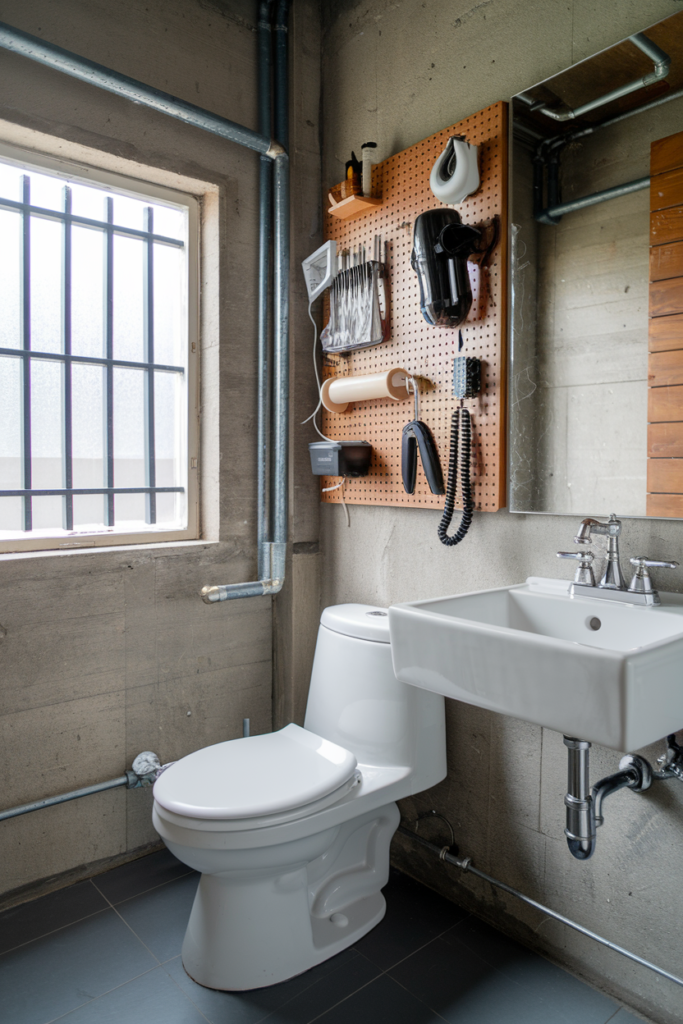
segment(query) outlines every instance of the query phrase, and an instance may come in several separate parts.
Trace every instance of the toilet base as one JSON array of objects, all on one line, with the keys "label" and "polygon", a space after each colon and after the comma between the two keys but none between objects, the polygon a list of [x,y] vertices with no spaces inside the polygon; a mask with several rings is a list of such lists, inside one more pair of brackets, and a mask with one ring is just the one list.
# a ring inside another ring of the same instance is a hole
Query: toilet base
[{"label": "toilet base", "polygon": [[390,841],[401,817],[394,803],[347,822],[333,831],[325,851],[308,863],[289,864],[287,868],[242,870],[202,874],[182,947],[182,962],[188,975],[202,986],[225,991],[242,991],[274,985],[302,973],[342,951],[368,932],[385,917],[386,903],[380,890],[388,880]]}]

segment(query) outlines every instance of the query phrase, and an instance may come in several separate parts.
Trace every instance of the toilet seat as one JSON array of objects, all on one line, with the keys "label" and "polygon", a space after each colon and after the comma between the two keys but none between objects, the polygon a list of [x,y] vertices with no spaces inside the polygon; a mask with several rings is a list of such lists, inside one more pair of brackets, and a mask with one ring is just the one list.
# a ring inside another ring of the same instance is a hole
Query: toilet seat
[{"label": "toilet seat", "polygon": [[356,783],[356,758],[350,751],[294,724],[290,724],[278,732],[215,744],[192,753],[168,768],[155,783],[154,796],[159,812],[172,821],[180,819],[186,827],[201,828],[201,823],[220,823],[226,828],[252,828],[311,813],[342,798]]}]

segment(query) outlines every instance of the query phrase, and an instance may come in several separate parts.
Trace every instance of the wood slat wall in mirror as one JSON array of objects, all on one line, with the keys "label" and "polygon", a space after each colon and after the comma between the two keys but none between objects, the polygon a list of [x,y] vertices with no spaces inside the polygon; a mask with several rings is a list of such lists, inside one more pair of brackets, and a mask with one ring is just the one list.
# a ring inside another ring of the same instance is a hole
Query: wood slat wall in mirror
[{"label": "wood slat wall in mirror", "polygon": [[647,515],[662,517],[683,517],[683,131],[652,143],[650,162],[650,303],[648,377],[648,434]]}]

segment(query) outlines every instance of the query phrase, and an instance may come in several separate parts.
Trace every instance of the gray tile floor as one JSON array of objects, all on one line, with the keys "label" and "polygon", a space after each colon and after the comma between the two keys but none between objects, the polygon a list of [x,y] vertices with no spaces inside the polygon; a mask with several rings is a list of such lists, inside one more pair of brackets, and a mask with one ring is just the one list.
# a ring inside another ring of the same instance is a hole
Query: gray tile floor
[{"label": "gray tile floor", "polygon": [[384,921],[354,947],[301,976],[274,987],[238,994],[214,992],[197,985],[185,974],[180,958],[182,940],[198,879],[165,850],[0,914],[0,1019],[7,1024],[46,1024],[56,1020],[76,1024],[305,1024],[444,1024],[638,1024],[638,1019],[618,1004],[401,874],[393,873],[386,892],[388,908]]}]

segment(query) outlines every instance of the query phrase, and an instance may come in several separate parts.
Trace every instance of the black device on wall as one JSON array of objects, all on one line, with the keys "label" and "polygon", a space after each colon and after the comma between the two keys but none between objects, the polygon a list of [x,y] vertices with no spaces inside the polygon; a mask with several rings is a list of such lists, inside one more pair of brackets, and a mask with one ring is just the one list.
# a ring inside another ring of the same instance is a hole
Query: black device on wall
[{"label": "black device on wall", "polygon": [[411,258],[411,265],[418,277],[420,292],[420,306],[424,319],[432,326],[456,328],[466,320],[472,304],[472,295],[467,264],[467,257],[476,250],[480,232],[477,228],[463,224],[457,211],[443,207],[420,214],[415,220]]},{"label": "black device on wall", "polygon": [[[471,467],[471,417],[468,409],[464,407],[464,400],[478,395],[481,389],[481,363],[478,358],[461,356],[454,357],[453,395],[460,400],[460,406],[452,413],[448,477],[443,515],[437,530],[440,541],[447,546],[454,546],[464,539],[472,522],[474,507],[471,491],[470,471]],[[463,510],[460,524],[453,536],[448,536],[447,532],[453,517],[456,496],[458,471],[460,472]]]}]

